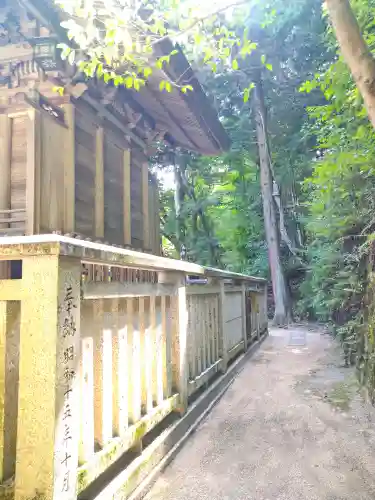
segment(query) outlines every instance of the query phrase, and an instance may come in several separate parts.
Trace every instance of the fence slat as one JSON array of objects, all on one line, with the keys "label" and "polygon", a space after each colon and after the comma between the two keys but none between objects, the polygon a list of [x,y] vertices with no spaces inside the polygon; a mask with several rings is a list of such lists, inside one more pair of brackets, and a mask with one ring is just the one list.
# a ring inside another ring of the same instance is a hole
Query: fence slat
[{"label": "fence slat", "polygon": [[126,300],[120,299],[119,304],[119,320],[117,336],[118,347],[117,354],[117,375],[118,379],[117,386],[118,408],[118,432],[121,437],[127,429],[129,424],[128,419],[128,385],[130,382],[129,376],[128,355],[128,328],[127,319]]},{"label": "fence slat", "polygon": [[163,348],[164,362],[165,364],[163,368],[164,380],[163,384],[164,386],[164,398],[166,399],[171,396],[172,392],[172,335],[173,331],[171,322],[170,311],[170,300],[165,297],[161,297],[161,311],[162,327],[164,342],[164,350]]},{"label": "fence slat", "polygon": [[129,348],[129,365],[131,382],[129,385],[129,417],[132,423],[136,423],[141,417],[141,373],[140,368],[141,364],[140,345],[140,333],[139,314],[135,314],[135,305],[136,299],[131,298],[127,300],[127,315]]},{"label": "fence slat", "polygon": [[[94,453],[94,374],[94,346],[92,337],[84,337],[82,341],[81,370],[81,395],[80,399],[81,403],[80,411],[81,415],[80,447],[79,454],[79,462],[82,463],[89,461],[92,457]],[[87,310],[91,316],[92,311],[91,307],[82,308]],[[88,316],[83,314],[83,318],[88,319]],[[82,321],[83,326],[86,321]],[[90,304],[85,305],[90,307]]]},{"label": "fence slat", "polygon": [[142,394],[142,410],[146,413],[152,412],[153,404],[152,372],[153,362],[153,334],[150,321],[150,301],[146,301],[145,297],[139,297],[139,313],[140,329],[141,351],[141,366]]},{"label": "fence slat", "polygon": [[153,398],[157,405],[161,404],[164,398],[164,379],[163,370],[165,369],[164,354],[165,343],[164,342],[164,334],[161,314],[161,307],[151,306],[151,323],[153,330],[155,333],[155,351],[156,357],[154,365],[155,369],[153,377],[154,379],[154,394]]}]

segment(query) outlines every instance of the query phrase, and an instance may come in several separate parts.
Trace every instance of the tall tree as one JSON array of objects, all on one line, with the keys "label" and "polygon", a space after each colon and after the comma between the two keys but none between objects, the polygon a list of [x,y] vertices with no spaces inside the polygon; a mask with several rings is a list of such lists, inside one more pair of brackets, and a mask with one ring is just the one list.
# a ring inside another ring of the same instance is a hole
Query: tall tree
[{"label": "tall tree", "polygon": [[280,326],[287,324],[291,318],[291,309],[285,277],[281,259],[280,244],[280,234],[278,222],[276,215],[276,207],[273,193],[274,183],[270,161],[271,157],[269,147],[267,127],[267,116],[261,77],[259,73],[255,80],[255,86],[253,100],[253,109],[255,117],[260,169],[260,181],[263,203],[263,209],[266,239],[267,241],[275,307],[273,323]]},{"label": "tall tree", "polygon": [[375,60],[369,49],[350,4],[348,0],[326,0],[327,9],[343,56],[350,69],[356,84],[364,100],[369,118],[375,129]]}]

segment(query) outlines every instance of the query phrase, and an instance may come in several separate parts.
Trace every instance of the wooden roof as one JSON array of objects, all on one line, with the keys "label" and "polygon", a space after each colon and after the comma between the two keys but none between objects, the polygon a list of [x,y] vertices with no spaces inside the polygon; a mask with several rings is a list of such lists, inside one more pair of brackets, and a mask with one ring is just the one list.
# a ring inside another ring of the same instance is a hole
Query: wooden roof
[{"label": "wooden roof", "polygon": [[[177,55],[172,56],[167,70],[154,71],[145,87],[138,91],[123,89],[119,89],[117,96],[130,104],[134,111],[142,114],[144,119],[141,123],[146,123],[153,129],[154,135],[166,139],[171,145],[207,155],[217,155],[229,148],[230,144],[229,139],[201,85],[180,48],[176,47],[179,51]],[[61,14],[54,5],[53,0],[18,0],[21,4],[55,34],[60,41],[67,41],[65,30],[60,26]],[[174,87],[170,93],[160,92],[158,83],[167,76],[184,84],[192,85],[194,91],[184,94]],[[170,40],[165,39],[158,47],[156,56],[167,55],[175,48]],[[94,84],[87,91],[91,96],[95,96]],[[106,106],[111,112],[115,112],[111,107],[111,103],[107,101]],[[132,132],[142,134],[140,129],[135,128]]]}]

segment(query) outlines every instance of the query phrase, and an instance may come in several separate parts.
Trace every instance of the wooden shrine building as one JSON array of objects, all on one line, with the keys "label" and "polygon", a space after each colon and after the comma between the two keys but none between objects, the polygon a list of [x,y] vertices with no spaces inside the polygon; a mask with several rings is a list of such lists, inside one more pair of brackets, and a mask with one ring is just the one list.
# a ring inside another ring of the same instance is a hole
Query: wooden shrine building
[{"label": "wooden shrine building", "polygon": [[[43,234],[55,232],[132,248],[160,255],[158,196],[156,182],[149,170],[149,156],[156,141],[164,141],[171,146],[215,156],[228,147],[228,139],[184,55],[180,52],[172,57],[167,70],[170,77],[193,86],[194,91],[184,94],[175,88],[171,93],[159,92],[159,82],[167,77],[163,71],[154,72],[146,86],[139,92],[111,86],[93,80],[74,84],[70,83],[75,70],[67,62],[60,59],[57,44],[66,41],[66,32],[60,25],[60,14],[52,0],[0,0],[0,236]],[[167,39],[159,48],[160,54],[170,54],[173,48]],[[56,91],[56,85],[66,87],[62,97]]]}]

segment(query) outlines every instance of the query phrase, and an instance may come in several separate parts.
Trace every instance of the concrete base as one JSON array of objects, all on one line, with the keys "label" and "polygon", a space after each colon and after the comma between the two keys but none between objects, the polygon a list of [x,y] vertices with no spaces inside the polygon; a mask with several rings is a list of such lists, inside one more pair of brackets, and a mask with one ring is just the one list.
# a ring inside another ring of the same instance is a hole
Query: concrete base
[{"label": "concrete base", "polygon": [[235,377],[250,357],[256,352],[263,341],[269,335],[267,330],[259,340],[250,346],[248,350],[231,364],[226,373],[222,375],[210,385],[206,391],[189,407],[185,415],[165,430],[137,457],[125,468],[119,471],[116,476],[102,484],[97,484],[95,490],[91,489],[90,492],[82,492],[79,500],[125,500],[140,500],[150,489],[159,475],[175,456],[189,436],[206,416],[223,395]]}]

